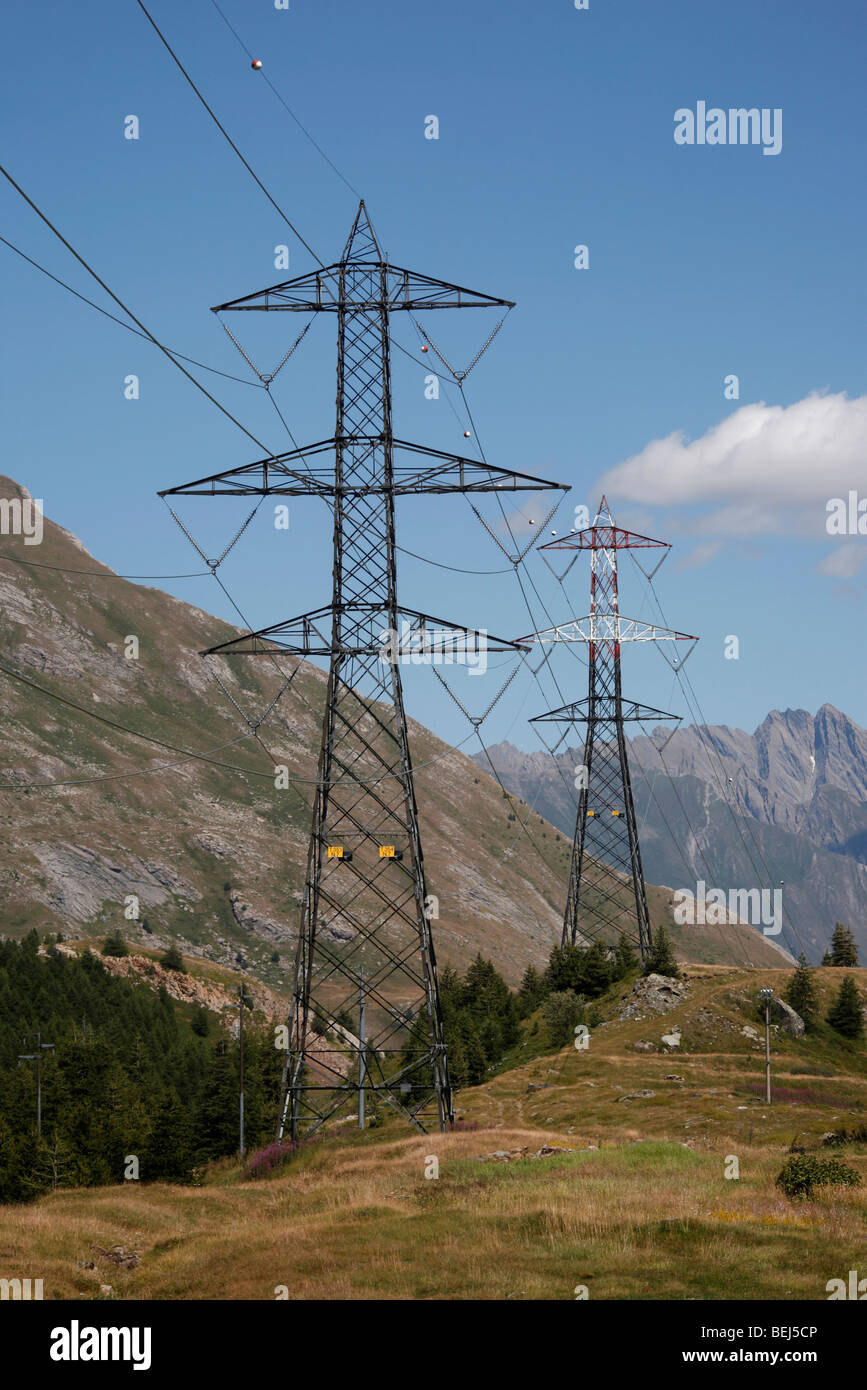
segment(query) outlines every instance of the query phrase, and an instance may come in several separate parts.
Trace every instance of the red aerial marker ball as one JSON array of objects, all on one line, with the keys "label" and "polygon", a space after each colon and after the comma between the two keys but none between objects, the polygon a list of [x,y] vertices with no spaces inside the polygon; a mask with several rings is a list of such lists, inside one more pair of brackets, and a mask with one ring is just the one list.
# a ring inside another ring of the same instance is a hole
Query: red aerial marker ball
[{"label": "red aerial marker ball", "polygon": [[261,60],[252,60],[251,66],[254,70],[258,70],[262,68],[262,64]]},{"label": "red aerial marker ball", "polygon": [[429,351],[429,349],[428,345],[422,345],[421,350],[421,351],[425,353]]}]

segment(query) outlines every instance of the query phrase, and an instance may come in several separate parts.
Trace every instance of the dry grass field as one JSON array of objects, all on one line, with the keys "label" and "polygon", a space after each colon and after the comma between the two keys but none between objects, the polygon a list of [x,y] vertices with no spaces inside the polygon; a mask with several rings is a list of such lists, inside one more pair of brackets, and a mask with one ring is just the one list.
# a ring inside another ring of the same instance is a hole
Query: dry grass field
[{"label": "dry grass field", "polygon": [[[57,1192],[30,1206],[0,1208],[0,1264],[7,1276],[43,1278],[46,1298],[189,1299],[573,1299],[582,1285],[592,1299],[700,1299],[825,1300],[827,1281],[855,1268],[867,1275],[867,1188],[821,1188],[813,1201],[788,1201],[773,1182],[793,1141],[813,1150],[827,1131],[864,1124],[867,1095],[864,1046],[840,1044],[825,1034],[798,1040],[773,1032],[775,1101],[762,1101],[762,1046],[742,1030],[749,1023],[748,1004],[762,984],[783,985],[787,972],[688,967],[691,996],[665,1018],[624,1021],[613,1019],[593,1032],[588,1050],[533,1056],[530,1039],[522,1062],[459,1096],[460,1129],[448,1135],[412,1135],[395,1120],[363,1133],[343,1125],[301,1150],[286,1166],[267,1179],[247,1180],[235,1163],[214,1166],[200,1188],[153,1185]],[[659,1042],[677,1023],[683,1033],[679,1050],[636,1053],[635,1041]],[[867,1178],[867,1144],[853,1144],[831,1151]],[[816,972],[824,996],[839,982],[841,971]],[[126,1268],[111,1257],[117,1245],[138,1257]],[[494,1151],[523,1151],[524,1157],[484,1159]],[[738,1159],[739,1177],[725,1177],[732,1155]],[[436,1157],[440,1176],[425,1177]],[[537,1157],[543,1145],[562,1150]],[[654,1095],[624,1099],[640,1089]]]}]

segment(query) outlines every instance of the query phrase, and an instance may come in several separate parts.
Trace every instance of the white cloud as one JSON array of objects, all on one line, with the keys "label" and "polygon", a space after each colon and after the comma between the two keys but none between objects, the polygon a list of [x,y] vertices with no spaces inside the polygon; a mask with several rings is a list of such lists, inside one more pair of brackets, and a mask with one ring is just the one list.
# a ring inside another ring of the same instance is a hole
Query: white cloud
[{"label": "white cloud", "polygon": [[683,556],[676,562],[675,569],[682,570],[702,567],[712,561],[723,546],[722,540],[710,540],[701,542],[692,549],[687,555]]},{"label": "white cloud", "polygon": [[867,562],[867,540],[848,543],[839,543],[816,568],[818,573],[841,579],[854,579]]},{"label": "white cloud", "polygon": [[690,506],[689,530],[693,535],[738,536],[769,534],[825,535],[826,503],[831,497],[846,497],[851,488],[867,495],[867,396],[851,399],[845,394],[815,393],[789,406],[769,406],[762,402],[744,405],[693,441],[680,431],[650,443],[639,453],[608,470],[600,482],[616,506],[622,500],[653,506]]}]

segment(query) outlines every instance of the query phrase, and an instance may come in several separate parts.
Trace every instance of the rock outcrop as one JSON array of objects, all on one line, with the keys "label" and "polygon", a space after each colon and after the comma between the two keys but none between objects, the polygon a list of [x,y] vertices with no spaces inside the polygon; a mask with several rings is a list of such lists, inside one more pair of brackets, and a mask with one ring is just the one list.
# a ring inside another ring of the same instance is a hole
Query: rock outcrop
[{"label": "rock outcrop", "polygon": [[683,980],[652,973],[639,979],[634,986],[631,994],[623,1004],[619,1016],[620,1020],[645,1018],[650,1014],[664,1014],[679,1006],[688,998],[690,991],[689,985]]}]

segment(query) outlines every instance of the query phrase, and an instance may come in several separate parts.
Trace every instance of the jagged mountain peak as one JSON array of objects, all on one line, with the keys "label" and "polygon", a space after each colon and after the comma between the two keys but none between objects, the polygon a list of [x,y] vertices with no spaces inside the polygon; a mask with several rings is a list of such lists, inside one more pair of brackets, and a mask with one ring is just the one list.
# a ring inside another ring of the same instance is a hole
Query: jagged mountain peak
[{"label": "jagged mountain peak", "polygon": [[[716,886],[726,889],[785,885],[787,904],[785,945],[797,954],[804,945],[815,960],[821,956],[836,919],[849,923],[867,953],[867,731],[828,702],[814,714],[802,709],[771,710],[752,735],[732,726],[689,726],[677,730],[666,747],[662,766],[652,740],[640,735],[629,742],[637,806],[644,821],[642,849],[645,872],[651,881],[688,887],[692,879],[714,877]],[[577,810],[568,771],[574,751],[525,755],[511,745],[497,745],[488,751],[504,782],[571,835]]]}]

